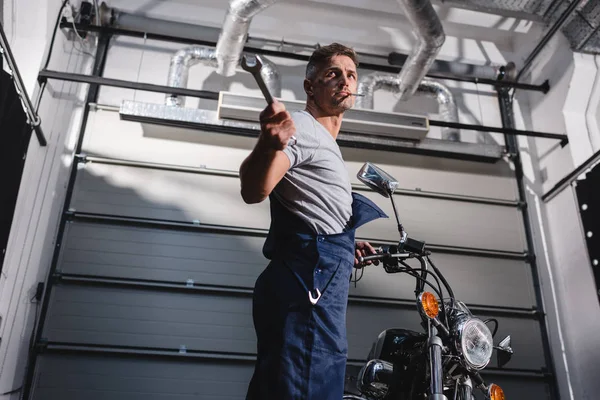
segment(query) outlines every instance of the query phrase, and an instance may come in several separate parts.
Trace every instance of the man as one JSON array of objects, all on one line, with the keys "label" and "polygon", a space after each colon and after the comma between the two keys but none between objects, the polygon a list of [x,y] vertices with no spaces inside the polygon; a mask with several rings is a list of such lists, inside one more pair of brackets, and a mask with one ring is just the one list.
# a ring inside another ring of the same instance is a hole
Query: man
[{"label": "man", "polygon": [[[335,43],[315,50],[308,62],[304,87],[307,96],[306,109],[290,115],[282,103],[276,102],[268,107],[260,114],[261,130],[256,146],[240,167],[241,195],[246,203],[258,203],[269,197],[271,209],[271,227],[262,252],[272,261],[256,281],[253,303],[253,314],[258,343],[258,356],[254,374],[247,395],[247,400],[340,400],[343,395],[347,348],[345,320],[349,282],[353,266],[360,267],[358,257],[375,252],[367,242],[354,243],[354,232],[358,226],[385,215],[378,207],[362,196],[351,192],[351,184],[336,139],[340,129],[344,112],[354,105],[357,83],[357,57],[353,49]],[[290,141],[293,135],[296,143]]]}]

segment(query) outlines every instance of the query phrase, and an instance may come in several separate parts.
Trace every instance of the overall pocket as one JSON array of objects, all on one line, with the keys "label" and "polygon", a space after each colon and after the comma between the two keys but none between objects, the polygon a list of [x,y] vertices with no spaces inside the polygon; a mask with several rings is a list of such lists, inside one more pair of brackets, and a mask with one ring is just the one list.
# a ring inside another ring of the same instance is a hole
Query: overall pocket
[{"label": "overall pocket", "polygon": [[315,348],[327,352],[334,354],[347,354],[346,317],[349,283],[347,271],[352,265],[346,260],[338,258],[326,260],[326,263],[320,262],[315,271],[315,285],[322,287],[321,296],[318,302],[314,307],[313,313],[315,324]]}]

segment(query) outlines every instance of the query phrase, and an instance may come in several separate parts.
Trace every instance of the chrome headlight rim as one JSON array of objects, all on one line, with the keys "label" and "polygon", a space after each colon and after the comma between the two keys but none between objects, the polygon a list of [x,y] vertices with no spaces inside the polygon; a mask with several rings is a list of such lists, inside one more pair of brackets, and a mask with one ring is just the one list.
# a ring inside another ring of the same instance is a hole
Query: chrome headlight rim
[{"label": "chrome headlight rim", "polygon": [[[460,356],[465,366],[469,369],[478,371],[484,369],[488,365],[491,360],[493,351],[493,340],[491,332],[485,323],[479,318],[469,316],[469,317],[466,316],[458,322],[456,328],[455,343],[455,347],[457,352]],[[489,355],[484,363],[477,364],[472,362],[466,355],[463,346],[463,336],[465,329],[470,323],[480,323],[480,326],[486,329],[487,333],[491,339],[490,342],[491,343]]]}]

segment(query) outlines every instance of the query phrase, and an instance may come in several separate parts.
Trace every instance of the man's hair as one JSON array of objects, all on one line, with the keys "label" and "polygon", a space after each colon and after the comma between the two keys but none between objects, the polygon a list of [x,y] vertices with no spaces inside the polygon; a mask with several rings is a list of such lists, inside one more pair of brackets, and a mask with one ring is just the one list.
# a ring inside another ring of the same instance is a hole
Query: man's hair
[{"label": "man's hair", "polygon": [[356,52],[351,48],[338,43],[333,43],[329,45],[317,48],[311,55],[307,65],[305,77],[308,79],[313,79],[321,66],[335,56],[342,55],[349,57],[358,68],[358,58]]}]

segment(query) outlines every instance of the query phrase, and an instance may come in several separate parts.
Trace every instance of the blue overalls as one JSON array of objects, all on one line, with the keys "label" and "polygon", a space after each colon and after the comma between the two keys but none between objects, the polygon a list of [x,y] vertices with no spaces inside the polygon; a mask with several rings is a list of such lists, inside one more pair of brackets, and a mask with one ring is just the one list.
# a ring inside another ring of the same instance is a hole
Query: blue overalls
[{"label": "blue overalls", "polygon": [[271,225],[263,250],[264,256],[272,260],[256,281],[253,300],[253,316],[258,342],[256,367],[248,390],[246,400],[342,400],[347,356],[346,314],[349,283],[354,264],[355,230],[362,225],[378,218],[387,217],[379,207],[362,195],[353,192],[352,217],[343,233],[331,235],[316,235],[309,226],[279,203],[274,196],[270,196],[271,210]]}]

